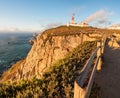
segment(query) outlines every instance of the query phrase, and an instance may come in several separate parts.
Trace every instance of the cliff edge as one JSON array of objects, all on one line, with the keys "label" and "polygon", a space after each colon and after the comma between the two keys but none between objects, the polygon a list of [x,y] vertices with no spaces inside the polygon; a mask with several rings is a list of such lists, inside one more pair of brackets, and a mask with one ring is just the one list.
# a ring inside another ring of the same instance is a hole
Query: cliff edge
[{"label": "cliff edge", "polygon": [[83,28],[79,27],[71,27],[61,26],[59,27],[50,29],[45,31],[37,36],[35,40],[34,38],[34,43],[26,58],[22,60],[19,61],[11,67],[8,71],[4,72],[1,78],[1,81],[12,80],[16,80],[23,79],[21,78],[27,79],[31,77],[36,76],[37,78],[41,77],[43,73],[47,70],[47,68],[54,64],[57,60],[64,58],[64,57],[67,53],[71,51],[79,45],[83,43],[85,41],[93,41],[97,39],[92,36],[100,35],[95,32],[92,32],[98,29],[94,28],[88,27]]}]

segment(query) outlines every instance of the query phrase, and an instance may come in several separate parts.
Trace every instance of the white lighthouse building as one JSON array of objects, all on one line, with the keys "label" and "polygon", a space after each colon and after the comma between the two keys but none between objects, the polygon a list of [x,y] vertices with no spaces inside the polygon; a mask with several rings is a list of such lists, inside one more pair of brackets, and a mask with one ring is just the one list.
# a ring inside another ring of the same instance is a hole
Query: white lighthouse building
[{"label": "white lighthouse building", "polygon": [[76,15],[73,14],[70,22],[66,24],[68,25],[66,26],[74,26],[85,27],[89,27],[88,23],[83,22],[79,23],[75,23],[75,17],[74,16]]}]

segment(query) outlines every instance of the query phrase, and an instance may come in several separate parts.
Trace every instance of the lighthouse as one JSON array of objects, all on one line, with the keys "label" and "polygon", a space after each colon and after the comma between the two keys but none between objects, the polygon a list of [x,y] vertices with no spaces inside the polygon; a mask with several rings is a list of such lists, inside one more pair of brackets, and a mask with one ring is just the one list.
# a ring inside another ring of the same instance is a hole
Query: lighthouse
[{"label": "lighthouse", "polygon": [[74,25],[75,23],[75,16],[74,18],[75,14],[73,14],[70,22],[66,24],[68,25],[66,26]]},{"label": "lighthouse", "polygon": [[72,15],[71,24],[75,24],[75,16],[74,18],[75,14]]},{"label": "lighthouse", "polygon": [[83,22],[79,23],[75,23],[75,14],[73,14],[70,22],[67,23],[66,26],[74,26],[85,27],[89,27],[88,23]]}]

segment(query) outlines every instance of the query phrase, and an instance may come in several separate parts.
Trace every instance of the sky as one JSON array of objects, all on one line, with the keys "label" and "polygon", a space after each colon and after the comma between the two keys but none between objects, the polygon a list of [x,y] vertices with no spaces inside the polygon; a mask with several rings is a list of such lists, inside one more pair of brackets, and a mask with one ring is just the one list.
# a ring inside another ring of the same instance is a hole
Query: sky
[{"label": "sky", "polygon": [[120,0],[0,0],[0,32],[39,32],[49,28],[55,27],[60,25],[64,25],[71,20],[71,17],[74,12],[75,16],[75,20],[76,22],[87,21],[93,17],[94,18],[96,18],[89,21],[89,25],[94,26],[100,26],[98,27],[108,26],[114,24],[119,24],[120,22],[120,12],[119,8]]}]

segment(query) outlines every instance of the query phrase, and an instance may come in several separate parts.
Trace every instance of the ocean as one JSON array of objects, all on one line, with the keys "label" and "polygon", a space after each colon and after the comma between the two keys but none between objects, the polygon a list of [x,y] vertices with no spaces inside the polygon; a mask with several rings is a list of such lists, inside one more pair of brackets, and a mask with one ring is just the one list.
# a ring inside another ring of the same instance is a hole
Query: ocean
[{"label": "ocean", "polygon": [[26,57],[28,52],[29,52],[31,48],[31,44],[30,46],[29,41],[32,37],[32,33],[0,33],[0,76],[1,74],[1,73],[11,67],[11,65],[15,63],[19,60]]}]

